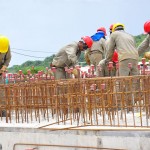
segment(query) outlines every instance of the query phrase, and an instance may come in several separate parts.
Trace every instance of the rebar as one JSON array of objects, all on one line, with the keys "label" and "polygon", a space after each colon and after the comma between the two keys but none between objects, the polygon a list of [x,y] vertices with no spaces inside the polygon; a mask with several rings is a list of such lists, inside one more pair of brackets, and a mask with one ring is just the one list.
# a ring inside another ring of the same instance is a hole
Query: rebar
[{"label": "rebar", "polygon": [[[49,122],[57,122],[60,126],[61,124],[68,125],[74,125],[78,126],[83,125],[111,126],[115,126],[119,127],[122,126],[126,127],[131,126],[135,127],[139,126],[144,127],[150,127],[149,123],[150,113],[150,76],[145,75],[145,76],[112,77],[88,78],[73,79],[63,80],[39,80],[35,82],[27,82],[9,83],[8,85],[0,84],[0,111],[1,121],[5,120],[8,123],[16,122],[17,123],[24,123],[41,122],[45,120]],[[6,117],[3,117],[2,111],[6,112]]]}]

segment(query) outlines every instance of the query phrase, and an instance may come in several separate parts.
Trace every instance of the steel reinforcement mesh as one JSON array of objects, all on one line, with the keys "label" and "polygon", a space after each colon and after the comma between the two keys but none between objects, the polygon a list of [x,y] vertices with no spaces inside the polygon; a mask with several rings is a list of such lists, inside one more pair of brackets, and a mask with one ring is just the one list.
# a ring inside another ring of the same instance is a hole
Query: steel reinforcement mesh
[{"label": "steel reinforcement mesh", "polygon": [[130,76],[128,77],[112,77],[85,79],[52,80],[46,80],[34,82],[23,82],[5,85],[6,84],[0,84],[0,112],[1,120],[6,120],[7,123],[13,123],[11,122],[22,123],[27,123],[47,121],[51,123],[52,122],[59,124],[82,126],[90,125],[93,126],[106,126],[145,127],[150,127],[149,123],[150,109],[150,76]]}]

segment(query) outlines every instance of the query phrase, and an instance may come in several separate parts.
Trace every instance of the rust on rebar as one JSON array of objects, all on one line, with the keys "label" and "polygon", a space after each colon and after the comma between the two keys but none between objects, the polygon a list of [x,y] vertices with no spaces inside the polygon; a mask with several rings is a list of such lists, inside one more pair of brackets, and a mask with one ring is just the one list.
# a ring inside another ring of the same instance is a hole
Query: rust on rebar
[{"label": "rust on rebar", "polygon": [[[7,123],[11,123],[15,121],[17,123],[31,123],[34,121],[41,122],[46,119],[50,124],[56,124],[71,125],[82,126],[80,125],[103,126],[115,126],[119,127],[122,126],[126,127],[130,126],[135,127],[139,126],[144,127],[150,127],[149,121],[150,113],[150,76],[143,75],[141,76],[115,77],[84,78],[77,79],[59,80],[39,80],[35,82],[25,82],[11,83],[7,85],[3,84],[0,84],[0,112],[1,120],[5,119]],[[3,117],[3,110],[6,114],[6,117]]]}]

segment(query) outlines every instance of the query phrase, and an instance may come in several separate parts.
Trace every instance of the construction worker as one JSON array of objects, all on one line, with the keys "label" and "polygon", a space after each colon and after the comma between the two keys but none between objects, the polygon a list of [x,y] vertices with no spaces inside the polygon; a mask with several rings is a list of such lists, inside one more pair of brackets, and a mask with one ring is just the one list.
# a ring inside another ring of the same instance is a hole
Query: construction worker
[{"label": "construction worker", "polygon": [[[111,61],[115,48],[118,53],[118,57],[119,67],[117,71],[118,76],[122,76],[137,75],[139,74],[138,67],[138,59],[139,57],[135,41],[133,36],[124,31],[125,27],[124,24],[120,23],[115,23],[117,24],[114,24],[112,29],[112,33],[110,36],[108,48],[108,50],[106,54],[106,63],[108,63]],[[131,90],[136,91],[138,91],[140,87],[139,82],[139,80],[135,79],[131,80],[134,81],[130,85],[127,83],[124,84],[125,92],[130,92]],[[130,111],[131,106],[134,100],[136,101],[138,98],[138,93],[135,93],[132,97],[131,94],[126,94],[125,98],[126,100],[126,105],[130,108],[128,109],[127,107],[127,111]],[[117,103],[114,105],[117,105],[118,109],[121,109],[122,105],[122,98],[119,94],[115,97],[117,98]],[[115,89],[118,93],[120,89],[120,87],[119,83],[117,80],[116,82]],[[132,90],[131,88],[132,86]]]},{"label": "construction worker", "polygon": [[[140,55],[146,51],[147,51],[148,48],[150,48],[150,20],[149,20],[145,22],[144,25],[144,30],[146,34],[147,32],[147,36],[144,40],[138,47],[138,49],[137,47],[138,51],[139,55]],[[146,58],[150,60],[150,53],[148,52],[146,52],[144,56]]]},{"label": "construction worker", "polygon": [[97,33],[91,36],[91,37],[93,41],[93,43],[91,47],[88,51],[87,54],[88,52],[89,61],[90,59],[90,64],[93,64],[95,67],[96,74],[98,77],[98,70],[97,65],[99,64],[100,60],[102,60],[104,57],[106,47],[105,46],[105,36],[107,35],[106,33],[106,29],[103,27],[101,27],[97,29]]},{"label": "construction worker", "polygon": [[[6,70],[10,62],[11,58],[11,54],[9,45],[9,41],[7,37],[0,35],[0,84],[3,84],[4,82],[2,76],[2,72],[3,74]],[[0,92],[0,106],[4,106],[5,105],[4,92],[4,91],[1,87]],[[6,115],[6,110],[0,110],[0,116],[5,117]]]},{"label": "construction worker", "polygon": [[[138,57],[139,59],[138,50],[137,52],[135,41],[133,36],[129,34],[124,31],[124,24],[120,23],[116,23],[115,25],[114,23],[112,30],[112,34],[110,36],[108,50],[106,54],[106,61],[104,62],[108,63],[110,61],[111,61],[115,48],[118,53],[119,69],[119,76],[137,75],[139,74],[138,69]],[[129,63],[131,64],[130,67],[130,69],[128,65]]]},{"label": "construction worker", "polygon": [[[115,49],[113,56],[112,55],[112,60],[111,61],[113,62],[113,66],[114,67],[110,68],[108,62],[106,65],[105,60],[106,59],[104,59],[100,61],[98,67],[99,65],[98,71],[99,69],[98,74],[98,76],[102,77],[109,76],[116,76],[116,63],[118,63],[118,54],[116,50]],[[106,52],[108,51],[109,41],[109,37],[106,41]],[[110,25],[109,30],[111,36],[113,26],[113,25],[114,24]],[[106,55],[106,53],[104,54]]]},{"label": "construction worker", "polygon": [[0,35],[0,74],[1,74],[6,71],[7,68],[10,62],[11,58],[11,54],[9,45],[9,41],[7,37]]},{"label": "construction worker", "polygon": [[74,66],[76,65],[82,51],[86,50],[87,48],[91,48],[93,42],[91,38],[89,36],[85,36],[84,38],[83,36],[79,42],[74,42],[65,46],[62,48],[60,50],[56,55],[53,60],[51,64],[51,67],[56,67],[56,72],[54,73],[55,79],[65,79],[69,77],[67,76],[65,71],[65,67],[69,67]]}]

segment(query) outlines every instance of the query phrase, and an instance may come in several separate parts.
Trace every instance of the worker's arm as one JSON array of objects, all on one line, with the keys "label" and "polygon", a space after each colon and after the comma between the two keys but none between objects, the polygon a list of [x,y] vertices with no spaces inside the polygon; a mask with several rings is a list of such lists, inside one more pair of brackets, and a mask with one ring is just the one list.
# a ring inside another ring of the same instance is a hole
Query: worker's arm
[{"label": "worker's arm", "polygon": [[89,57],[90,49],[88,48],[84,53],[84,60],[86,61],[87,65],[90,65],[90,61]]},{"label": "worker's arm", "polygon": [[103,53],[104,58],[106,54],[106,40],[102,38],[101,43],[102,41],[101,47],[102,45]]},{"label": "worker's arm", "polygon": [[8,51],[5,56],[4,61],[4,66],[7,66],[8,67],[11,59],[11,55],[10,46],[8,50]]},{"label": "worker's arm", "polygon": [[100,71],[99,72],[99,76],[104,77],[105,75],[105,68],[106,64],[105,61],[107,60],[103,59],[99,62]]},{"label": "worker's arm", "polygon": [[150,35],[147,35],[147,36],[144,40],[138,47],[138,49],[137,47],[138,51],[139,55],[140,55],[146,51],[149,47],[150,45],[149,46],[150,42]]}]

